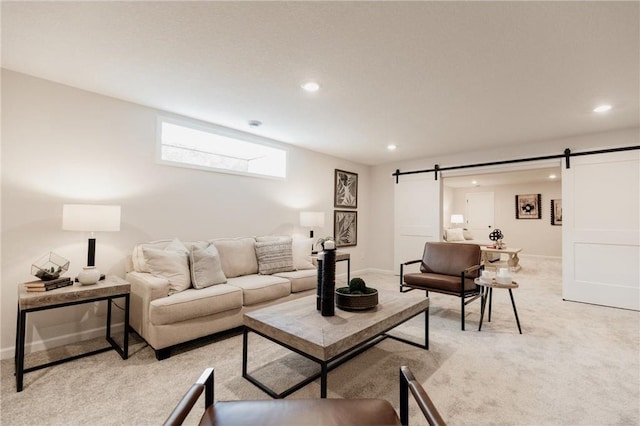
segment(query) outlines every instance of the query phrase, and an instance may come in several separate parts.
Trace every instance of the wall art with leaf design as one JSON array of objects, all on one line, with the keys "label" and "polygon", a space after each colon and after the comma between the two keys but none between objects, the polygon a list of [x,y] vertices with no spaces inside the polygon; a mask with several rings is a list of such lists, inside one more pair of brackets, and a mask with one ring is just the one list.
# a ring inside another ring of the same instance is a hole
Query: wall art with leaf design
[{"label": "wall art with leaf design", "polygon": [[334,236],[336,247],[357,246],[357,211],[338,210],[334,210]]},{"label": "wall art with leaf design", "polygon": [[358,175],[356,173],[335,169],[334,190],[334,207],[339,208],[357,208]]}]

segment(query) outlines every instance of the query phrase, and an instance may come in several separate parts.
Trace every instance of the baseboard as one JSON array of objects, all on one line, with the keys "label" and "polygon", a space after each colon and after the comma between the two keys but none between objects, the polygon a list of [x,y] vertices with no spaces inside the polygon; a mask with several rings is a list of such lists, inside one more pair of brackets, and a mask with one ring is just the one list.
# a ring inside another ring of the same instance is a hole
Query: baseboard
[{"label": "baseboard", "polygon": [[[25,354],[29,354],[56,347],[104,336],[106,332],[104,327],[105,326],[83,331],[76,333],[72,333],[43,340],[42,339],[31,342],[27,342],[25,345]],[[7,348],[3,348],[0,352],[0,359],[7,359],[15,357],[15,345]],[[124,325],[125,324],[121,322],[112,324],[112,330],[121,330]]]},{"label": "baseboard", "polygon": [[541,259],[558,260],[562,260],[562,256],[555,256],[543,255],[531,254],[521,253],[517,255],[520,258],[534,258]]}]

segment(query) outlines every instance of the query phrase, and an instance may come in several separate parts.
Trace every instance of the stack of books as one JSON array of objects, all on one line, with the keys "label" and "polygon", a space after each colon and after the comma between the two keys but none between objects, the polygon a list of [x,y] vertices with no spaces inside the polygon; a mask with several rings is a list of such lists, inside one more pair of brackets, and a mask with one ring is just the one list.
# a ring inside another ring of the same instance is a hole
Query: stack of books
[{"label": "stack of books", "polygon": [[25,287],[27,292],[43,292],[55,289],[72,285],[73,281],[68,277],[61,277],[56,279],[47,281],[36,281],[25,283]]}]

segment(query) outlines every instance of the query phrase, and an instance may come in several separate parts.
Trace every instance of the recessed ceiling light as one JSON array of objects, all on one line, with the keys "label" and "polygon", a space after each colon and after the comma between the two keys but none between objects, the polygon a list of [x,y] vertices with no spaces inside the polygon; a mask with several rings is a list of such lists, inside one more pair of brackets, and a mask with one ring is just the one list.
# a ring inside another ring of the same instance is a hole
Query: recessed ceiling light
[{"label": "recessed ceiling light", "polygon": [[549,177],[551,179],[556,179],[557,176],[554,174],[550,174]]},{"label": "recessed ceiling light", "polygon": [[305,83],[300,87],[309,92],[314,92],[318,91],[320,87],[318,83],[314,81],[310,81]]},{"label": "recessed ceiling light", "polygon": [[593,109],[593,112],[600,113],[602,113],[610,111],[612,108],[612,106],[607,104],[602,104],[604,105],[600,105]]},{"label": "recessed ceiling light", "polygon": [[398,147],[394,144],[391,144],[387,145],[387,150],[390,151],[395,151],[397,148]]},{"label": "recessed ceiling light", "polygon": [[474,180],[470,183],[473,183],[471,184],[477,186],[479,185],[477,180]]}]

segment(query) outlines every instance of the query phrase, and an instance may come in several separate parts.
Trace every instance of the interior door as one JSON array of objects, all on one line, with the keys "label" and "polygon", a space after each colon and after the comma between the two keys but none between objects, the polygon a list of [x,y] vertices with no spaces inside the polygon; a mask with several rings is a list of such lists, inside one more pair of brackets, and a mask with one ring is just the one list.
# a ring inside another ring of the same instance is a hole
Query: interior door
[{"label": "interior door", "polygon": [[465,227],[471,231],[475,235],[489,235],[490,231],[494,226],[494,192],[479,192],[477,193],[469,193],[465,194]]},{"label": "interior door", "polygon": [[562,184],[563,270],[563,299],[629,309],[640,310],[640,151],[628,151],[571,158],[571,168],[563,170]]},{"label": "interior door", "polygon": [[441,179],[435,180],[433,174],[419,174],[399,176],[399,183],[395,185],[394,200],[394,272],[399,275],[399,263],[421,258],[423,253],[425,241],[441,241],[442,225],[441,213],[442,200]]}]

